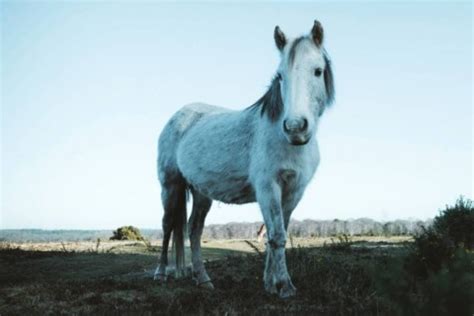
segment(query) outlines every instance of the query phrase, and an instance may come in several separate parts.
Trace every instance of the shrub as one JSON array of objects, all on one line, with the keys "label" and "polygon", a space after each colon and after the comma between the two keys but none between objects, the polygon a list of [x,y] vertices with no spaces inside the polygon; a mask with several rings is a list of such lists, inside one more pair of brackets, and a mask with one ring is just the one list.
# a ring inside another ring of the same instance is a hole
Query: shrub
[{"label": "shrub", "polygon": [[445,263],[449,261],[456,251],[455,243],[447,236],[435,230],[433,227],[427,228],[429,229],[424,228],[422,233],[416,236],[415,237],[410,256],[407,259],[407,267],[418,277],[426,278],[430,272],[436,272],[440,270]]},{"label": "shrub", "polygon": [[454,206],[448,206],[435,218],[431,227],[422,229],[422,232],[415,237],[412,254],[409,259],[409,265],[418,276],[426,278],[430,272],[438,272],[446,263],[447,265],[458,249],[467,250],[472,250],[474,238],[474,209],[472,206],[472,201],[460,197]]},{"label": "shrub", "polygon": [[474,208],[471,200],[466,200],[461,196],[452,207],[446,205],[446,209],[438,216],[434,219],[433,226],[434,230],[452,240],[456,246],[460,246],[472,250],[474,247]]},{"label": "shrub", "polygon": [[133,226],[123,226],[112,232],[114,236],[110,237],[110,240],[134,240],[143,241],[145,240],[141,233],[139,229]]},{"label": "shrub", "polygon": [[324,243],[324,247],[326,247],[333,250],[340,251],[346,251],[350,250],[354,242],[352,240],[347,234],[344,234],[337,236],[337,240],[333,239],[335,238],[331,238],[331,243],[327,244],[328,243]]},{"label": "shrub", "polygon": [[459,247],[446,265],[435,273],[430,274],[425,282],[419,282],[420,288],[419,293],[424,293],[425,298],[422,303],[420,310],[420,314],[427,315],[462,315],[471,316],[474,311],[474,275],[473,254],[465,251]]},{"label": "shrub", "polygon": [[473,242],[474,226],[472,201],[460,197],[454,206],[448,206],[434,219],[432,227],[422,228],[422,232],[415,236],[413,245],[408,249],[408,253],[403,260],[403,264],[393,262],[376,271],[375,282],[379,292],[392,303],[392,313],[403,315],[472,315],[474,311],[474,264]]}]

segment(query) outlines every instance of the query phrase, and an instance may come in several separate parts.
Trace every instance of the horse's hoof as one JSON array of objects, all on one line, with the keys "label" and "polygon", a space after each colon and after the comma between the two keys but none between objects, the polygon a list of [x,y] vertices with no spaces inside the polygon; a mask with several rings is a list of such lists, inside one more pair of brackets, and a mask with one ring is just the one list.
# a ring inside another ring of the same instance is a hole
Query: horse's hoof
[{"label": "horse's hoof", "polygon": [[213,290],[215,289],[211,281],[208,281],[198,284],[199,287],[207,290]]},{"label": "horse's hoof", "polygon": [[285,299],[292,297],[296,295],[296,289],[293,284],[290,281],[286,283],[280,288],[279,295],[280,298]]},{"label": "horse's hoof", "polygon": [[278,294],[278,292],[276,286],[272,283],[265,283],[265,288],[266,292],[267,292],[271,294]]},{"label": "horse's hoof", "polygon": [[164,265],[160,264],[156,269],[153,278],[154,280],[159,282],[160,283],[164,283],[166,282],[168,277],[167,272],[166,274],[167,269],[166,265]]},{"label": "horse's hoof", "polygon": [[159,282],[160,283],[165,283],[167,280],[167,276],[164,274],[155,274],[154,276],[154,280]]}]

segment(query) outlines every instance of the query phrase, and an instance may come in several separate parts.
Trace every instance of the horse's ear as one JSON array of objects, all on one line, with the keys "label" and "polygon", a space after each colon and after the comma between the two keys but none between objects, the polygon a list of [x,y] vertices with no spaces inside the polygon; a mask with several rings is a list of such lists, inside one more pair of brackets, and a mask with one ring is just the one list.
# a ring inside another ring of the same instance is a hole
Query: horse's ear
[{"label": "horse's ear", "polygon": [[318,20],[315,20],[314,23],[313,27],[311,31],[311,35],[313,40],[316,45],[316,46],[320,47],[323,41],[324,33],[323,28],[321,24]]},{"label": "horse's ear", "polygon": [[276,26],[274,32],[274,37],[277,48],[281,51],[282,51],[287,42],[285,35],[278,26]]}]

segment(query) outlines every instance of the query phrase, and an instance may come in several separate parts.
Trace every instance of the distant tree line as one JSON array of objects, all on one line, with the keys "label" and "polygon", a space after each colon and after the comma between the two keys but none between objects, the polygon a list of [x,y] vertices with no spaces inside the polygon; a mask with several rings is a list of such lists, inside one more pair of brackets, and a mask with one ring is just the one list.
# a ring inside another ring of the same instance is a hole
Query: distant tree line
[{"label": "distant tree line", "polygon": [[[291,220],[289,227],[289,234],[295,237],[324,237],[335,236],[345,234],[352,236],[364,235],[375,236],[397,236],[414,235],[420,232],[423,226],[427,227],[431,225],[432,220],[425,221],[413,220],[399,220],[384,222],[380,222],[365,218],[350,220],[305,220],[301,221],[297,220]],[[94,241],[98,239],[107,240],[112,234],[112,230],[51,230],[29,229],[11,229],[7,230],[0,230],[0,241],[21,242],[80,241]],[[206,226],[203,233],[203,239],[253,239],[257,237],[257,233],[263,222],[244,223],[232,222],[225,224],[215,224]],[[146,240],[154,240],[162,238],[162,231],[157,229],[139,229]]]},{"label": "distant tree line", "polygon": [[[414,235],[421,232],[423,226],[427,227],[431,224],[431,220],[426,221],[414,220],[398,220],[386,222],[380,222],[365,218],[351,220],[340,220],[336,219],[332,220],[291,220],[289,227],[289,234],[295,237],[324,237],[335,236],[344,234],[352,236],[399,236]],[[250,239],[256,237],[262,222],[256,222],[252,223],[230,223],[218,225],[218,224],[206,226],[203,233],[203,239]]]}]

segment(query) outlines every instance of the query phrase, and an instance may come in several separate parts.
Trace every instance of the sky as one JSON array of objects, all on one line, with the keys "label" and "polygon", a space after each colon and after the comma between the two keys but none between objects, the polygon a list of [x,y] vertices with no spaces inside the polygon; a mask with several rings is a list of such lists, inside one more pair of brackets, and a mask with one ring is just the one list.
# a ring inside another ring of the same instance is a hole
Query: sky
[{"label": "sky", "polygon": [[[161,229],[162,208],[156,172],[157,138],[167,120],[183,105],[197,100],[241,110],[252,104],[265,92],[278,64],[279,56],[273,40],[273,28],[278,24],[288,37],[309,33],[315,19],[320,20],[325,30],[325,46],[332,60],[336,90],[336,102],[322,117],[317,136],[320,145],[321,163],[301,202],[292,215],[297,219],[345,219],[367,217],[382,221],[411,218],[424,219],[434,217],[447,204],[453,204],[460,195],[473,197],[472,4],[447,2],[385,3],[362,2],[272,3],[214,3],[102,2],[0,2],[1,51],[0,75],[1,113],[1,196],[0,229],[21,228],[66,229],[110,229],[125,225]],[[205,223],[252,222],[262,220],[257,203],[238,206],[215,202]]]}]

